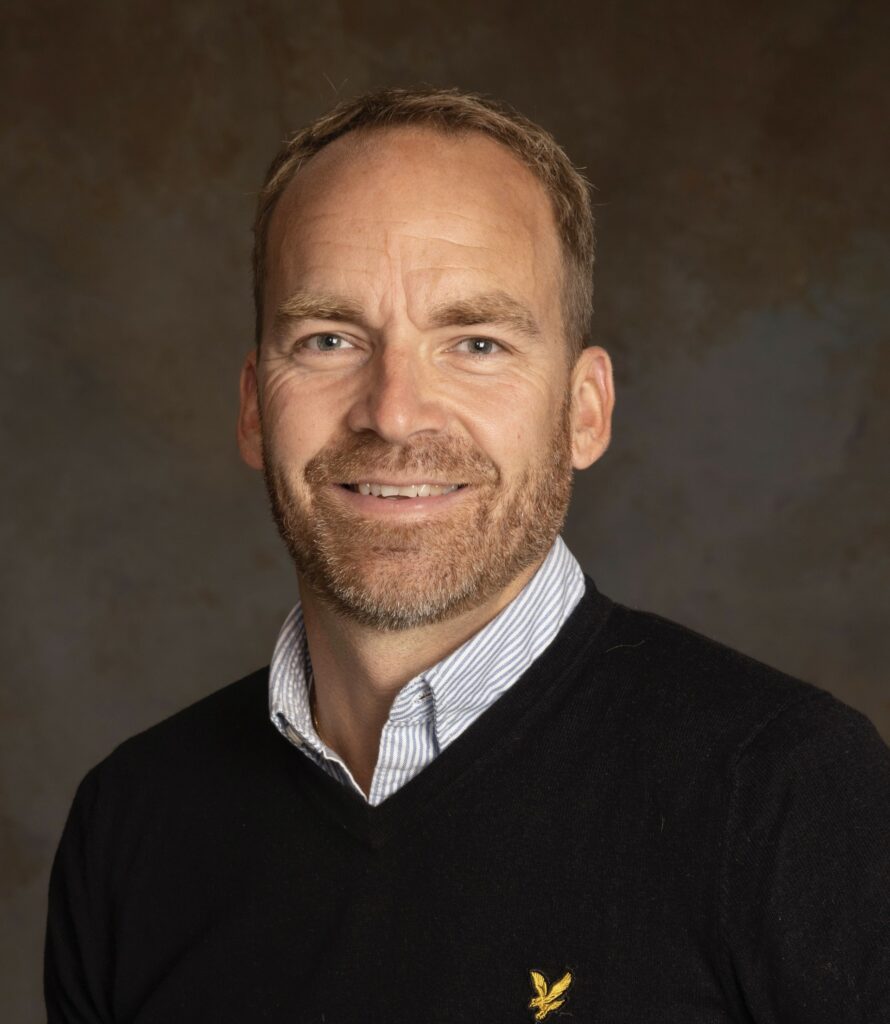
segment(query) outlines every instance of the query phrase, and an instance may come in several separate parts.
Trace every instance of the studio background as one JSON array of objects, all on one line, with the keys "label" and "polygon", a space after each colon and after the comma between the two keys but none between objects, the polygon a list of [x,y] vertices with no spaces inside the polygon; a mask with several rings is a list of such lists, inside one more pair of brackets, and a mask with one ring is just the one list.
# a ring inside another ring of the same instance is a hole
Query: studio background
[{"label": "studio background", "polygon": [[269,517],[261,479],[240,464],[234,440],[238,371],[253,338],[249,264],[254,197],[267,164],[284,136],[343,97],[381,85],[429,82],[492,93],[550,128],[597,187],[598,251],[594,340],[614,356],[618,396],[613,446],[604,461],[578,477],[566,540],[603,591],[615,599],[662,613],[831,691],[867,714],[890,738],[888,451],[890,436],[890,81],[890,6],[837,0],[679,2],[447,3],[152,0],[148,3],[7,3],[0,63],[3,371],[2,375],[4,651],[0,722],[3,791],[0,821],[0,1019],[31,1024],[43,1019],[40,980],[47,873],[75,787],[84,773],[124,738],[266,662],[295,590],[292,570]]}]

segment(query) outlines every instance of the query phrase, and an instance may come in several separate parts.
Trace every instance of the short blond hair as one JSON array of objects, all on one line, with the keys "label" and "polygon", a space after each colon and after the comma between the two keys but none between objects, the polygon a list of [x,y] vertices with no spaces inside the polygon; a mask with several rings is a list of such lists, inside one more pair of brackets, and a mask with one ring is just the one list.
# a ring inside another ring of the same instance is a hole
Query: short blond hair
[{"label": "short blond hair", "polygon": [[301,166],[334,140],[354,131],[421,125],[449,134],[479,132],[506,146],[537,177],[549,196],[563,250],[563,324],[574,356],[588,343],[593,304],[594,225],[589,184],[550,133],[505,104],[479,95],[452,89],[419,87],[383,89],[344,101],[287,139],[270,165],[258,199],[254,230],[253,272],[257,346],[262,338],[267,236],[272,215],[280,197]]}]

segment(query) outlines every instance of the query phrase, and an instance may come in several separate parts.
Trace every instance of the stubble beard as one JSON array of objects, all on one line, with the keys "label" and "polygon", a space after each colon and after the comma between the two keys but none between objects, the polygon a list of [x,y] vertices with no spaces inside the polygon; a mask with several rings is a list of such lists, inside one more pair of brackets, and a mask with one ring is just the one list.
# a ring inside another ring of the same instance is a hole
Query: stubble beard
[{"label": "stubble beard", "polygon": [[[264,476],[274,519],[299,573],[316,594],[335,611],[360,624],[385,631],[400,631],[438,623],[478,606],[505,590],[523,571],[544,557],[564,524],[572,489],[570,398],[567,393],[550,447],[544,456],[506,490],[498,468],[469,442],[454,438],[431,438],[410,446],[392,447],[370,431],[329,447],[307,462],[300,488],[295,485],[263,432]],[[399,522],[363,517],[340,500],[331,485],[337,482],[386,479],[388,473],[424,480],[446,480],[471,484],[471,491],[450,510],[425,522]]]}]

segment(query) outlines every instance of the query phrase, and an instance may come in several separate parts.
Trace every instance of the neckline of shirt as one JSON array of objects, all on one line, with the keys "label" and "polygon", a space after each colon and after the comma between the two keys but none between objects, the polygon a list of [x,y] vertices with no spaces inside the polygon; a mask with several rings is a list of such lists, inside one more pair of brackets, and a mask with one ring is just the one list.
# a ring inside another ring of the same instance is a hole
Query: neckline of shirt
[{"label": "neckline of shirt", "polygon": [[[557,537],[538,570],[518,595],[485,626],[449,655],[409,680],[396,695],[384,729],[427,729],[436,754],[457,737],[476,717],[495,701],[551,642],[584,593],[584,572],[561,537]],[[319,738],[312,721],[309,694],[314,683],[301,607],[299,600],[288,615],[278,637],[270,669],[270,716],[280,732],[306,754],[333,764],[361,796],[365,798],[344,761]],[[377,762],[370,794],[373,800],[381,760]]]},{"label": "neckline of shirt", "polygon": [[[362,844],[380,850],[397,836],[401,844],[424,830],[423,821],[427,816],[447,813],[448,801],[467,799],[487,773],[504,770],[504,759],[525,755],[524,745],[538,742],[540,732],[535,723],[543,717],[549,720],[555,708],[564,708],[566,691],[581,684],[589,694],[591,673],[597,674],[613,603],[598,591],[591,579],[585,576],[585,591],[551,643],[507,692],[473,720],[469,727],[421,771],[406,780],[378,804],[365,798],[358,789],[345,785],[312,757],[297,757],[292,761],[298,792],[320,812]],[[608,697],[608,686],[601,699]],[[524,746],[521,755],[516,745]]]}]

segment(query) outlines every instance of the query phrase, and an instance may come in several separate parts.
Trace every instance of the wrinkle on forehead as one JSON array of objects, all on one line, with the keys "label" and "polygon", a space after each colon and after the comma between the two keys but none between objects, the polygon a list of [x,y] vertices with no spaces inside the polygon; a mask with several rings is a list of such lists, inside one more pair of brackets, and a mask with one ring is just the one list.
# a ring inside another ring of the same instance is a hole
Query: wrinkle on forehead
[{"label": "wrinkle on forehead", "polygon": [[[422,224],[433,233],[435,220],[445,220],[451,228],[463,223],[473,232],[481,225],[497,233],[514,234],[520,227],[527,233],[556,233],[552,204],[542,184],[514,153],[483,134],[470,132],[456,137],[425,128],[397,128],[343,136],[318,153],[298,171],[280,199],[272,225],[280,213],[296,215],[304,224],[321,217],[341,217],[344,196],[352,201],[349,217],[355,227],[385,223],[389,226]],[[422,216],[417,211],[416,196],[423,196]]]},{"label": "wrinkle on forehead", "polygon": [[398,237],[423,242],[437,241],[454,245],[493,248],[497,246],[479,246],[478,242],[462,240],[460,227],[466,225],[469,235],[485,231],[507,247],[515,247],[519,238],[532,243],[535,233],[531,225],[515,221],[508,227],[491,216],[488,206],[475,217],[445,210],[441,214],[430,213],[427,205],[422,216],[408,218],[363,216],[350,211],[347,217],[335,204],[335,209],[307,211],[298,208],[284,213],[282,228],[277,239],[280,246],[295,229],[311,237],[320,236],[314,244],[322,244],[327,240],[336,239],[337,244],[352,245],[361,244],[350,240],[353,235],[377,237]]},{"label": "wrinkle on forehead", "polygon": [[483,245],[476,243],[471,243],[461,242],[440,236],[424,236],[401,233],[397,236],[400,240],[409,241],[414,241],[424,243],[441,243],[459,248],[466,249],[489,252],[496,252],[500,251],[496,247]]},{"label": "wrinkle on forehead", "polygon": [[[349,222],[338,221],[336,231],[312,230],[299,232],[299,244],[295,245],[291,233],[283,234],[273,252],[280,265],[302,272],[312,264],[324,265],[327,253],[339,265],[347,252],[356,259],[355,270],[360,263],[369,266],[376,261],[387,259],[399,262],[404,271],[437,268],[457,271],[482,267],[471,262],[476,255],[494,266],[505,260],[515,260],[518,250],[524,247],[533,256],[537,255],[538,247],[533,237],[526,232],[522,238],[504,231],[502,239],[460,240],[440,234],[417,234],[418,225],[414,224],[411,232],[385,230],[367,239],[356,238],[349,230]],[[462,258],[454,259],[459,252]]]},{"label": "wrinkle on forehead", "polygon": [[[541,185],[515,157],[498,144],[479,135],[445,140],[436,134],[430,152],[428,131],[419,150],[416,139],[399,138],[398,145],[380,145],[381,134],[364,140],[360,148],[332,143],[300,170],[283,195],[271,223],[268,241],[269,299],[279,304],[298,285],[351,291],[350,281],[391,308],[440,299],[455,289],[503,290],[542,309],[557,300],[563,256],[549,198]],[[356,152],[369,159],[355,160]]]}]

